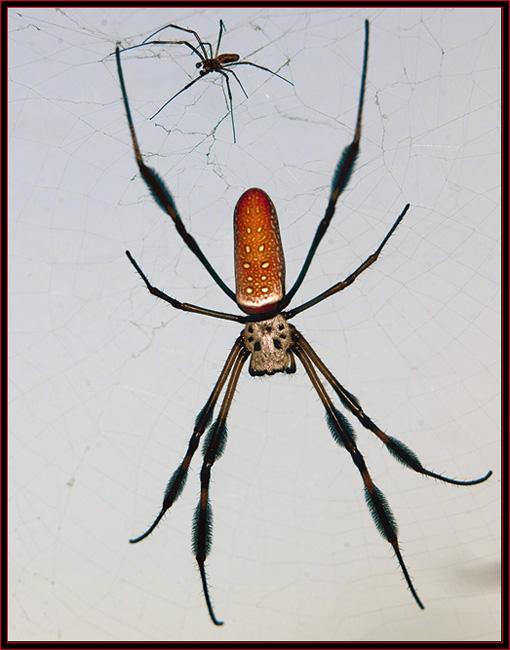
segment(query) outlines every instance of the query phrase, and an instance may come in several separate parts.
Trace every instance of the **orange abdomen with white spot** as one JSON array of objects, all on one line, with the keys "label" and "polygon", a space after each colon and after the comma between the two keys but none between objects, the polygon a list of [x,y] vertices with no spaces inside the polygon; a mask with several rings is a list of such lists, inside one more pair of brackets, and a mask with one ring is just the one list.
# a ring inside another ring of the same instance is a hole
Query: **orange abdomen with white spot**
[{"label": "orange abdomen with white spot", "polygon": [[269,196],[263,191],[257,188],[248,189],[240,198],[234,212],[234,243],[236,290],[236,299],[239,306],[244,312],[251,314],[268,312],[275,308],[285,295],[285,264],[276,210]]}]

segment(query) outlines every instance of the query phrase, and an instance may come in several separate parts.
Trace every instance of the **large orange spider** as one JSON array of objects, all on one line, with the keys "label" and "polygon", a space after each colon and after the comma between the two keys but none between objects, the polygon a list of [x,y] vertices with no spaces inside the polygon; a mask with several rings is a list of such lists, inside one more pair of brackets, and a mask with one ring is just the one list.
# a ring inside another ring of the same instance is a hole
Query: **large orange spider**
[{"label": "large orange spider", "polygon": [[[180,302],[151,284],[129,251],[127,256],[151,293],[177,309],[244,324],[244,328],[234,343],[212,392],[198,416],[183,460],[168,482],[160,512],[148,530],[130,542],[136,543],[147,537],[156,527],[183,490],[191,460],[207,428],[202,448],[204,458],[200,475],[201,491],[194,518],[192,548],[199,567],[207,607],[212,621],[217,625],[222,625],[213,612],[205,571],[205,561],[212,544],[212,516],[209,498],[209,488],[212,466],[224,451],[227,434],[226,421],[243,364],[249,359],[249,374],[254,375],[271,375],[279,372],[292,373],[296,372],[296,358],[301,362],[326,410],[327,422],[334,440],[349,453],[362,478],[367,505],[379,531],[392,547],[411,593],[420,608],[424,608],[410,577],[399,547],[397,525],[386,498],[375,485],[357,445],[354,430],[345,416],[337,409],[319,377],[318,372],[331,387],[345,409],[378,437],[393,456],[404,465],[418,473],[455,485],[474,485],[487,480],[493,472],[477,479],[464,481],[446,477],[425,468],[414,452],[403,443],[383,432],[364,411],[357,398],[338,381],[303,336],[289,321],[300,313],[348,287],[375,261],[407,212],[410,204],[405,207],[375,251],[343,280],[297,307],[287,309],[304,279],[314,256],[334,214],[337,201],[349,179],[358,153],[368,57],[369,25],[366,20],[364,58],[357,118],[353,141],[344,149],[334,175],[328,205],[298,277],[289,291],[285,291],[285,266],[276,211],[271,199],[259,188],[248,189],[239,199],[234,212],[236,294],[220,278],[202,252],[195,240],[186,230],[169,191],[160,177],[143,162],[132,120],[121,65],[119,47],[116,51],[117,65],[124,103],[136,159],[141,175],[159,206],[170,216],[183,240],[205,267],[216,283],[238,306],[244,314],[230,314]],[[224,387],[225,392],[217,418],[213,421],[213,412]]]}]

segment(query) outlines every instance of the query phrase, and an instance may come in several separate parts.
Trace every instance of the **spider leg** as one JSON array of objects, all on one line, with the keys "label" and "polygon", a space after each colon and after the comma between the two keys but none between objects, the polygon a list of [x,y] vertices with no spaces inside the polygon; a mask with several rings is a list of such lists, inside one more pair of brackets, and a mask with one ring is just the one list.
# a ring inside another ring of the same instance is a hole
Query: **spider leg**
[{"label": "spider leg", "polygon": [[296,340],[303,351],[315,365],[324,377],[330,384],[342,403],[360,422],[365,428],[373,432],[383,443],[391,454],[400,462],[407,467],[419,473],[447,483],[466,486],[479,484],[485,481],[492,475],[492,470],[481,478],[465,481],[450,478],[425,469],[414,452],[402,442],[384,433],[367,415],[363,410],[357,398],[341,385],[303,336],[296,329],[294,335]]},{"label": "spider leg", "polygon": [[360,473],[365,487],[365,498],[369,509],[379,532],[392,546],[408,586],[418,606],[422,609],[425,609],[415,589],[402,556],[398,542],[398,530],[396,521],[384,495],[374,484],[363,457],[357,447],[352,429],[347,421],[333,405],[329,396],[319,379],[311,361],[305,351],[300,345],[298,338],[294,349],[298,357],[302,362],[308,375],[326,410],[329,426],[336,442],[347,449]]},{"label": "spider leg", "polygon": [[[182,88],[168,100],[151,116],[151,120],[157,116],[161,111],[178,96],[212,71],[205,72],[191,81]],[[228,77],[225,71],[221,70],[217,70],[218,73],[224,76],[226,80],[227,90],[229,101],[229,105],[232,123],[234,144],[236,141],[235,130],[233,116],[233,100]],[[248,96],[239,79],[232,70],[228,70],[234,75],[246,97]]]},{"label": "spider leg", "polygon": [[[203,55],[195,51],[201,59],[206,58],[212,58],[212,48],[211,44],[207,42],[203,42],[196,31],[173,24],[169,24],[159,29],[144,40],[143,44],[147,43],[151,39],[159,33],[168,28],[172,28],[192,34],[193,34],[198,44],[202,51]],[[209,55],[205,48],[205,44],[209,46]]]},{"label": "spider leg", "polygon": [[237,61],[239,62],[228,63],[223,66],[226,67],[231,67],[239,65],[250,65],[257,68],[270,73],[293,86],[295,85],[290,81],[284,77],[275,72],[268,68],[248,61]]},{"label": "spider leg", "polygon": [[365,20],[365,41],[363,67],[359,100],[356,126],[353,141],[344,150],[341,156],[334,176],[329,200],[325,215],[319,225],[302,268],[294,284],[282,302],[282,308],[289,304],[305,277],[319,244],[328,228],[335,211],[337,200],[349,181],[359,149],[359,143],[361,131],[362,114],[367,72],[369,37],[369,21]]},{"label": "spider leg", "polygon": [[197,257],[220,288],[235,302],[236,298],[234,293],[223,281],[211,265],[201,250],[196,241],[187,231],[177,210],[170,192],[163,181],[155,171],[147,166],[143,161],[134,127],[129,104],[121,65],[120,52],[118,44],[115,53],[120,84],[127,118],[133,146],[138,167],[145,182],[159,206],[171,217],[178,232],[188,247]]},{"label": "spider leg", "polygon": [[[231,68],[232,65],[237,65],[237,63],[230,64],[226,63],[228,64],[223,64],[223,70],[217,70],[220,74],[224,75],[227,81],[227,88],[229,96],[230,110],[232,122],[234,144],[236,141],[233,113],[232,96],[230,90],[227,73],[232,74],[242,91],[246,98],[248,98],[248,95],[241,81],[235,72]],[[285,81],[289,81],[287,80],[268,69],[249,62],[239,62],[242,63],[249,64],[267,71],[284,80]]]},{"label": "spider leg", "polygon": [[161,111],[178,96],[189,88],[205,76],[208,72],[204,73],[201,76],[197,77],[187,84],[176,93],[159,108],[150,118],[151,120],[155,118]]},{"label": "spider leg", "polygon": [[208,309],[187,303],[183,303],[170,296],[158,288],[153,286],[129,251],[126,251],[126,254],[133,266],[144,282],[149,292],[153,295],[167,302],[173,307],[180,310],[232,321],[240,322],[244,322],[243,316],[235,315]]},{"label": "spider leg", "polygon": [[[248,95],[245,90],[240,80],[233,70],[229,69],[224,70],[224,72],[231,73],[236,80],[246,98],[248,98]],[[225,64],[224,66],[223,64],[223,68],[227,68],[225,67],[229,64]]]},{"label": "spider leg", "polygon": [[223,625],[215,617],[210,598],[205,569],[205,561],[212,544],[212,511],[209,499],[209,489],[211,469],[215,461],[220,457],[224,450],[227,432],[226,421],[241,371],[249,353],[239,344],[232,371],[219,414],[215,422],[211,427],[203,446],[204,459],[201,471],[201,485],[200,498],[195,513],[193,525],[193,536],[192,549],[199,567],[206,604],[212,621],[217,625]]},{"label": "spider leg", "polygon": [[337,283],[314,298],[287,312],[287,318],[291,318],[336,293],[344,289],[355,281],[357,277],[377,260],[380,253],[406,214],[410,206],[408,203],[392,226],[375,252],[370,255],[357,269],[342,281]]},{"label": "spider leg", "polygon": [[231,350],[215,385],[205,405],[197,417],[192,435],[190,439],[185,457],[168,482],[165,492],[162,506],[159,514],[146,532],[136,538],[130,540],[130,543],[136,543],[146,538],[157,526],[167,511],[181,494],[185,484],[190,463],[199,443],[201,437],[207,427],[210,423],[213,415],[213,411],[222,389],[235,362],[244,348],[241,335],[239,336]]},{"label": "spider leg", "polygon": [[[225,78],[229,100],[230,108],[231,119],[233,134],[233,142],[236,143],[236,137],[234,121],[233,102],[228,75],[227,76],[226,72],[220,69],[218,72],[220,74]],[[240,82],[236,77],[244,93],[244,88],[242,88],[242,84]]]},{"label": "spider leg", "polygon": [[[220,45],[223,33],[226,31],[223,21],[220,18],[219,25],[219,32],[216,49],[215,56],[215,58],[217,58],[219,53]],[[211,49],[211,59],[212,57],[212,47]]]},{"label": "spider leg", "polygon": [[204,62],[204,57],[202,53],[195,47],[187,41],[159,41],[161,40],[152,41],[146,40],[141,43],[121,49],[121,53],[131,50],[150,45],[174,45],[172,44],[180,45],[182,44],[187,46],[190,49]]}]

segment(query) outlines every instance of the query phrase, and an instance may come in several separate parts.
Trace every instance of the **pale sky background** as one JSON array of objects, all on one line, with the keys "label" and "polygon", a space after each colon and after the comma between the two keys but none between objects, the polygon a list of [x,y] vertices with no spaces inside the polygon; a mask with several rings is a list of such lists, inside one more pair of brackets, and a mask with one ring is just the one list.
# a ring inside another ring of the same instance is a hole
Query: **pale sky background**
[{"label": "pale sky background", "polygon": [[[10,413],[9,462],[10,640],[23,641],[319,640],[326,641],[409,640],[486,641],[499,639],[500,515],[500,14],[497,9],[119,8],[10,8],[9,13],[9,94],[10,210],[9,221]],[[332,441],[319,401],[301,367],[295,375],[256,379],[243,372],[231,411],[226,452],[214,467],[211,494],[215,518],[213,547],[207,567],[216,615],[226,624],[218,629],[209,621],[191,545],[191,519],[199,491],[200,454],[196,455],[184,493],[152,536],[134,547],[127,540],[143,532],[159,510],[165,485],[185,452],[193,424],[241,327],[175,310],[148,294],[123,253],[128,247],[154,283],[178,299],[225,311],[237,310],[181,242],[171,222],[152,200],[134,161],[112,53],[116,42],[133,45],[170,21],[193,29],[215,43],[220,17],[228,27],[221,48],[279,72],[295,86],[247,65],[235,68],[249,97],[232,81],[237,141],[234,145],[222,79],[211,74],[180,96],[151,122],[148,118],[196,73],[194,55],[184,46],[138,49],[123,56],[124,72],[142,151],[168,184],[183,218],[223,279],[233,287],[232,216],[236,200],[248,187],[262,187],[278,210],[290,287],[326,207],[331,179],[342,149],[352,139],[361,74],[365,17],[372,22],[361,153],[351,181],[294,304],[309,299],[349,273],[374,250],[407,201],[412,207],[376,265],[345,291],[297,317],[294,322],[334,373],[382,429],[413,449],[426,467],[460,479],[474,479],[492,469],[495,475],[483,486],[457,487],[426,479],[396,463],[373,435],[353,420],[369,469],[396,515],[404,557],[426,610],[417,609],[389,545],[379,536],[364,502],[362,481],[348,454]]]}]

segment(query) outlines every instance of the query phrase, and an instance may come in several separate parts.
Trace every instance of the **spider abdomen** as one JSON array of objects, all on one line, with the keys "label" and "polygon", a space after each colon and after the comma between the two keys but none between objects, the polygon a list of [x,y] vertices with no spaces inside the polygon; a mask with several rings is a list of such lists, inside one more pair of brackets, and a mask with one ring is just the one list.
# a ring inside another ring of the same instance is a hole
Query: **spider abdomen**
[{"label": "spider abdomen", "polygon": [[236,289],[236,301],[243,311],[250,314],[268,312],[275,308],[285,295],[285,263],[276,210],[269,196],[262,189],[250,188],[238,200],[234,213],[234,238]]}]

